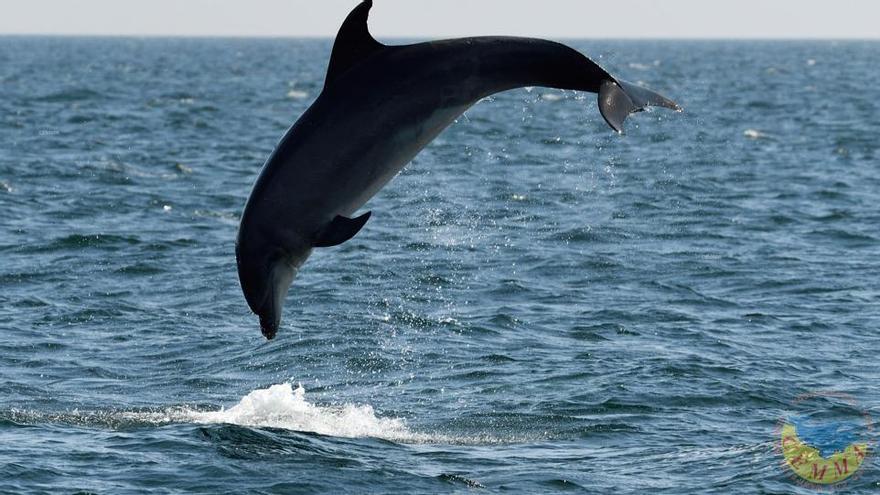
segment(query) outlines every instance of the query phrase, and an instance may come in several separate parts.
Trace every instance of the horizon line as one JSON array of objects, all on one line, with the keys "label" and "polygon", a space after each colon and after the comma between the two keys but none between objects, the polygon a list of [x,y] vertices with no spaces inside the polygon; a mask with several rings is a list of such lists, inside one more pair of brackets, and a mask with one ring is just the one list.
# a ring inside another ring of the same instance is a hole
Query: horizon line
[{"label": "horizon line", "polygon": [[[249,34],[223,33],[214,34],[190,33],[175,34],[161,33],[52,33],[33,32],[21,33],[0,32],[0,37],[84,38],[144,38],[167,39],[240,39],[317,40],[334,40],[336,35]],[[864,42],[880,42],[880,37],[836,37],[762,36],[721,36],[715,37],[687,36],[585,36],[515,35],[515,37],[541,37],[564,40],[606,41],[771,41],[818,41],[839,42],[843,41]],[[467,37],[473,36],[439,35],[396,35],[388,36],[374,35],[379,41],[386,40],[434,40]],[[512,35],[488,34],[480,36],[510,36]]]}]

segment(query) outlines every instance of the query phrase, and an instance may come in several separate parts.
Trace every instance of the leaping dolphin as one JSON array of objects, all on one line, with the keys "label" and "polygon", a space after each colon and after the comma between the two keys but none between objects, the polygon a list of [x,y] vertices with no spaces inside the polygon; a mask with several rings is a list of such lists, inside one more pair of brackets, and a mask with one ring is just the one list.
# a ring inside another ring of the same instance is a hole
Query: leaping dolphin
[{"label": "leaping dolphin", "polygon": [[600,114],[615,131],[622,132],[624,118],[651,105],[680,110],[674,102],[644,88],[617,79],[579,52],[556,42],[537,39],[508,37],[475,37],[386,47],[371,36],[366,22],[373,1],[364,0],[349,14],[336,37],[322,93],[285,135],[263,167],[245,207],[236,244],[238,272],[243,292],[251,310],[258,315],[263,335],[270,340],[276,335],[281,319],[283,303],[293,279],[314,248],[337,246],[357,235],[372,213],[351,217],[431,141],[472,105],[489,95],[521,87],[538,86],[598,93]]}]

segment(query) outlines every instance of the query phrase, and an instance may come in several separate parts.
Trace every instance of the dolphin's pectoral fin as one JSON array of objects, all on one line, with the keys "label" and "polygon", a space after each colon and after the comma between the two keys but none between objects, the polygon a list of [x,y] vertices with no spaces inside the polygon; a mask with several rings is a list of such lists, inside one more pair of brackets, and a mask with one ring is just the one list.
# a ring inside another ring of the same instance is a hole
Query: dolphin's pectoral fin
[{"label": "dolphin's pectoral fin", "polygon": [[658,106],[680,111],[682,110],[676,103],[664,97],[645,88],[623,81],[604,80],[599,91],[599,105],[602,116],[613,129],[619,133],[623,133],[623,123],[627,116],[633,113],[641,111],[650,106]]},{"label": "dolphin's pectoral fin", "polygon": [[336,216],[318,235],[314,244],[315,247],[331,247],[339,245],[353,238],[362,228],[370,218],[372,212],[368,212],[358,217],[353,219],[342,216]]},{"label": "dolphin's pectoral fin", "polygon": [[372,6],[372,0],[363,0],[348,16],[341,27],[335,40],[327,73],[325,79],[325,88],[352,67],[376,52],[387,47],[374,39],[369,31],[367,22],[369,13]]}]

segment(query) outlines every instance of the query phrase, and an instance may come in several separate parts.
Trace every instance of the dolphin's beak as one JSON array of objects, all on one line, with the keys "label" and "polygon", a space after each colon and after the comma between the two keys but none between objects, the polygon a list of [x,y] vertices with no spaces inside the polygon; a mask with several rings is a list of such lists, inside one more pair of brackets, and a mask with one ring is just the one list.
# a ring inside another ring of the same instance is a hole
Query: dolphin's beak
[{"label": "dolphin's beak", "polygon": [[276,335],[280,324],[284,302],[290,286],[296,274],[297,270],[288,263],[280,260],[273,263],[268,279],[267,293],[262,306],[259,311],[255,311],[259,317],[262,334],[269,340],[273,339]]},{"label": "dolphin's beak", "polygon": [[262,333],[266,339],[271,340],[276,336],[280,321],[281,311],[267,311],[260,314],[259,315],[260,324]]}]

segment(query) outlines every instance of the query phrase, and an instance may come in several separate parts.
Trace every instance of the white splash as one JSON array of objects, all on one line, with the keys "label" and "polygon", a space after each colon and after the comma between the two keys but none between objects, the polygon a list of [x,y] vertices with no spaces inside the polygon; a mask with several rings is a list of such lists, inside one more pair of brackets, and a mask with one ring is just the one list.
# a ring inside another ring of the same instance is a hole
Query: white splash
[{"label": "white splash", "polygon": [[294,89],[289,90],[287,94],[287,97],[291,99],[304,99],[308,97],[310,93],[300,90],[294,88]]},{"label": "white splash", "polygon": [[290,383],[284,383],[253,391],[241,399],[239,403],[229,408],[211,412],[190,411],[187,415],[189,420],[196,423],[236,424],[241,426],[278,428],[302,432],[311,432],[330,436],[354,438],[359,437],[371,437],[403,441],[422,442],[431,440],[430,436],[411,432],[402,419],[377,417],[372,407],[367,405],[318,406],[305,400],[305,390],[301,385],[294,389]]},{"label": "white splash", "polygon": [[768,135],[758,130],[754,129],[748,129],[743,132],[745,137],[752,139],[763,139],[768,137]]}]

